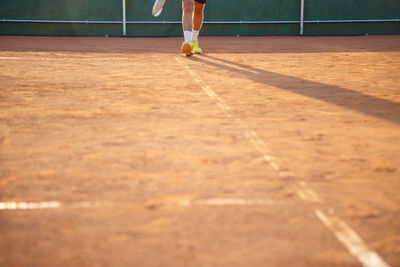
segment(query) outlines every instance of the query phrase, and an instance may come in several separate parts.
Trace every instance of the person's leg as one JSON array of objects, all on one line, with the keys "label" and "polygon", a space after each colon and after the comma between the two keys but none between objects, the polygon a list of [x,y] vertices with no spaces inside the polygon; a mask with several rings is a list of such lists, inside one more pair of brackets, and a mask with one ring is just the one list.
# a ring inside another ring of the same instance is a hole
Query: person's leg
[{"label": "person's leg", "polygon": [[194,1],[195,0],[182,0],[182,24],[184,36],[185,41],[183,42],[181,50],[186,56],[191,56],[192,54],[192,50],[191,39],[193,23]]},{"label": "person's leg", "polygon": [[202,25],[204,17],[204,9],[205,5],[206,4],[195,1],[194,15],[193,20],[193,29],[199,31],[201,30]]},{"label": "person's leg", "polygon": [[205,0],[199,0],[195,1],[195,6],[193,18],[193,27],[191,39],[193,50],[192,48],[192,53],[201,54],[202,50],[199,46],[198,40],[199,32],[201,29],[203,21],[204,15]]}]

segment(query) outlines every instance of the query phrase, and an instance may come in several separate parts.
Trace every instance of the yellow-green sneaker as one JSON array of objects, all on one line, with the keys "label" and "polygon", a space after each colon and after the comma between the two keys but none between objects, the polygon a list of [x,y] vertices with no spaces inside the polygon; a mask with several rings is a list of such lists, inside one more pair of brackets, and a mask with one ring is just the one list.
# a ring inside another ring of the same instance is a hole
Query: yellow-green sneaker
[{"label": "yellow-green sneaker", "polygon": [[192,53],[195,54],[202,54],[203,52],[201,48],[199,47],[198,40],[196,40],[196,41],[192,43]]},{"label": "yellow-green sneaker", "polygon": [[181,49],[182,53],[186,55],[188,57],[193,55],[192,50],[192,44],[188,42],[187,43],[186,41],[182,43],[182,47]]}]

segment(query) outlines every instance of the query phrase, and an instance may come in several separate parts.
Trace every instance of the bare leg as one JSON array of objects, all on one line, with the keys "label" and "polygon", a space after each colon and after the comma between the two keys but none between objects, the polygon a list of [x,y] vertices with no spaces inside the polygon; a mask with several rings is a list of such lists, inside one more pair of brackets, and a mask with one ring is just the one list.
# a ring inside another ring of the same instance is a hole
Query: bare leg
[{"label": "bare leg", "polygon": [[206,4],[195,1],[195,6],[193,18],[193,28],[191,37],[191,41],[193,45],[192,52],[196,54],[201,54],[202,50],[199,46],[198,40],[199,32],[202,27],[204,15],[204,9],[205,5]]},{"label": "bare leg", "polygon": [[187,56],[191,56],[192,54],[192,50],[191,39],[193,23],[194,1],[195,0],[182,0],[182,23],[185,41],[182,45],[181,51]]},{"label": "bare leg", "polygon": [[197,2],[195,2],[195,5],[193,19],[193,30],[200,31],[200,30],[202,26],[204,15],[204,10],[205,4]]},{"label": "bare leg", "polygon": [[182,21],[183,31],[192,31],[192,25],[194,6],[194,0],[182,0]]}]

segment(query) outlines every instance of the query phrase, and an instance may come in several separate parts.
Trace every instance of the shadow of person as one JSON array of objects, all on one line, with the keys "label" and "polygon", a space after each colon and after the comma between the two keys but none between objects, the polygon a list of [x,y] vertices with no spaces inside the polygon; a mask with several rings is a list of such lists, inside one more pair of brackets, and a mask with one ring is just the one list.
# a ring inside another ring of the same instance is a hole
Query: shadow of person
[{"label": "shadow of person", "polygon": [[249,80],[259,83],[283,89],[293,93],[322,101],[355,111],[366,115],[387,120],[395,123],[400,124],[400,103],[368,95],[349,89],[334,85],[331,85],[309,80],[278,73],[250,66],[240,63],[203,54],[201,57],[194,57],[189,60],[209,65],[210,66],[228,71],[236,75],[240,75]]}]

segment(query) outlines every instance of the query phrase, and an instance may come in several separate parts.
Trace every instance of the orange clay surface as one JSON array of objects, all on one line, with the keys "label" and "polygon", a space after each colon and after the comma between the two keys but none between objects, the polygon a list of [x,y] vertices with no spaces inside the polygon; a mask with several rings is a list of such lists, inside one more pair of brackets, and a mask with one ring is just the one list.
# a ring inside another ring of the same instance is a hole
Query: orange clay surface
[{"label": "orange clay surface", "polygon": [[[322,213],[332,222],[342,221],[360,237],[362,244],[390,266],[400,266],[400,36],[334,37],[200,37],[200,45],[205,53],[188,58],[180,54],[181,38],[126,38],[10,37],[2,36],[0,44],[0,266],[113,266],[362,266],[360,260],[318,215]],[[43,208],[49,200],[58,203],[57,207]]]}]

